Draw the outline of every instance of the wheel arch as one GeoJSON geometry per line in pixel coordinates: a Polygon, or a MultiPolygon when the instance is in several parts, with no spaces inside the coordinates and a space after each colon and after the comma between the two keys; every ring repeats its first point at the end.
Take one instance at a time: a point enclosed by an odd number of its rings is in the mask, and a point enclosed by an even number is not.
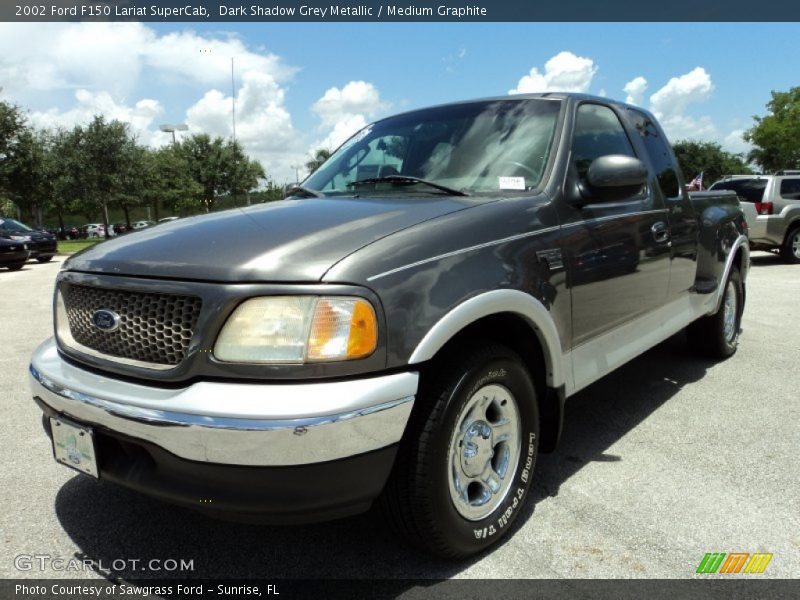
{"type": "Polygon", "coordinates": [[[800,229],[800,210],[790,221],[786,227],[784,235],[781,246],[785,245],[789,237],[795,229],[800,229]]]}
{"type": "Polygon", "coordinates": [[[426,363],[435,364],[441,358],[475,340],[491,340],[507,346],[519,354],[531,374],[536,389],[540,416],[540,452],[550,452],[556,447],[562,428],[566,381],[563,356],[557,330],[549,311],[538,300],[526,293],[514,290],[497,290],[474,297],[450,311],[436,323],[415,349],[409,360],[410,364],[426,363]]]}

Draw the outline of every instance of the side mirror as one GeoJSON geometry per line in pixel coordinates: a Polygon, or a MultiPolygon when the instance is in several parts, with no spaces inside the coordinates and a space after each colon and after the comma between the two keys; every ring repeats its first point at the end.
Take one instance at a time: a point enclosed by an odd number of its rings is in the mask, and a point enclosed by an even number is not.
{"type": "Polygon", "coordinates": [[[591,196],[593,192],[602,197],[609,196],[632,195],[647,182],[648,174],[646,166],[638,158],[622,155],[606,155],[595,159],[591,164],[588,170],[586,180],[591,189],[587,190],[591,196]]]}
{"type": "Polygon", "coordinates": [[[591,187],[600,189],[611,188],[629,188],[640,187],[646,183],[648,176],[647,169],[641,160],[634,157],[619,155],[606,155],[598,158],[593,161],[588,169],[587,180],[591,187]]]}

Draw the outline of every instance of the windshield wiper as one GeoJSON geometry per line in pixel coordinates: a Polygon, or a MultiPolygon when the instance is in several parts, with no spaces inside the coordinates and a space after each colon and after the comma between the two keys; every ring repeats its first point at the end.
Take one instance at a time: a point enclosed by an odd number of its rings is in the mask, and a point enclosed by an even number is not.
{"type": "Polygon", "coordinates": [[[288,196],[299,195],[301,194],[305,197],[309,197],[322,198],[326,195],[316,190],[315,190],[298,185],[296,185],[287,190],[286,194],[288,198],[288,196]]]}
{"type": "Polygon", "coordinates": [[[401,184],[423,184],[428,186],[453,195],[462,196],[470,196],[466,192],[452,188],[430,181],[412,176],[400,175],[386,175],[388,176],[370,178],[354,181],[347,184],[348,187],[369,184],[381,183],[384,182],[401,184]]]}

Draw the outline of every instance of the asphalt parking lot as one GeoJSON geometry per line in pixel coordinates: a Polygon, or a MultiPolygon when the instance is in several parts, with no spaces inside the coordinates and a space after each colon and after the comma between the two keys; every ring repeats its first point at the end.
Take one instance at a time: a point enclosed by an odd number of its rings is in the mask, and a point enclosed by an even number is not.
{"type": "MultiPolygon", "coordinates": [[[[88,558],[109,566],[115,559],[191,559],[195,568],[181,577],[532,578],[590,577],[595,578],[690,578],[706,552],[770,552],[775,555],[762,577],[797,577],[800,573],[800,461],[796,460],[800,444],[800,266],[787,266],[772,254],[754,253],[740,349],[732,359],[716,365],[692,354],[679,334],[569,400],[563,440],[556,453],[539,457],[532,494],[511,538],[494,551],[466,562],[438,561],[409,550],[392,539],[374,514],[320,525],[282,528],[220,522],[107,485],[55,464],[40,422],[40,412],[28,395],[27,360],[37,344],[51,334],[50,296],[61,258],[44,265],[32,262],[19,272],[0,271],[0,394],[4,411],[0,426],[4,457],[0,477],[1,577],[86,577],[85,572],[15,569],[15,556],[45,554],[59,559],[88,558]]],[[[124,568],[114,574],[121,577],[159,577],[167,574],[124,568]]]]}

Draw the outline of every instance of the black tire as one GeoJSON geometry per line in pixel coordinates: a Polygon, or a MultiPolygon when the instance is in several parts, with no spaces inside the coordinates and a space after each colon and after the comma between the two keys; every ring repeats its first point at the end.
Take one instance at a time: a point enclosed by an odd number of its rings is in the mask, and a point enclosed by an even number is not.
{"type": "Polygon", "coordinates": [[[52,256],[37,257],[36,260],[40,263],[44,263],[49,262],[52,260],[53,256],[51,255],[52,256]]]}
{"type": "Polygon", "coordinates": [[[719,310],[715,313],[697,320],[687,328],[687,335],[691,346],[706,356],[716,359],[725,359],[733,355],[737,350],[741,326],[741,319],[744,307],[745,296],[743,283],[739,269],[734,264],[726,282],[722,300],[719,310]],[[732,331],[726,328],[726,303],[729,293],[735,295],[734,321],[732,331]]]}
{"type": "Polygon", "coordinates": [[[9,271],[15,271],[20,270],[25,266],[26,262],[27,261],[22,261],[22,262],[6,265],[9,271]]]}
{"type": "MultiPolygon", "coordinates": [[[[497,543],[509,530],[520,513],[532,481],[538,447],[539,419],[536,392],[530,375],[518,355],[504,346],[489,342],[471,346],[434,365],[423,380],[392,474],[379,502],[380,506],[394,530],[414,545],[441,557],[460,558],[477,553],[497,543]],[[481,489],[492,498],[485,505],[476,507],[465,501],[456,509],[456,499],[452,496],[454,464],[464,465],[462,460],[482,462],[496,474],[502,471],[505,476],[492,482],[499,486],[495,497],[487,484],[481,489]],[[502,436],[495,439],[495,432],[467,438],[473,427],[458,429],[473,415],[484,415],[485,421],[470,421],[492,427],[508,422],[517,434],[512,445],[503,446],[502,436]],[[501,411],[494,420],[489,413],[499,408],[502,412],[516,408],[517,421],[505,419],[501,411]],[[500,392],[502,400],[475,393],[486,389],[500,392]],[[461,511],[490,511],[484,516],[474,514],[467,519],[461,511]],[[481,449],[466,459],[468,448],[477,448],[470,440],[476,440],[481,449]],[[474,408],[465,416],[460,414],[470,406],[474,408]]],[[[461,487],[466,492],[484,484],[473,482],[461,487]]],[[[455,479],[468,478],[464,472],[455,479]]]]}
{"type": "Polygon", "coordinates": [[[800,226],[796,226],[788,232],[780,251],[781,256],[784,261],[790,264],[800,264],[800,226]]]}

